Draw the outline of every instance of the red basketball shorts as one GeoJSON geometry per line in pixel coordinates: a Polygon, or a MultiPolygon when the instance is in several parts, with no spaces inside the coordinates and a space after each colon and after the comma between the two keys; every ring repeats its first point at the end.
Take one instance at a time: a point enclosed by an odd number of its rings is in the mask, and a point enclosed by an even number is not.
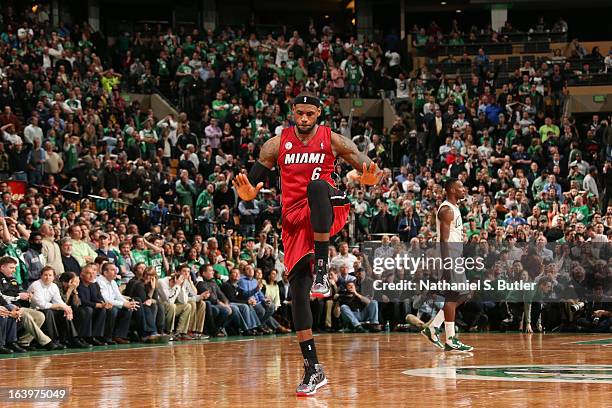
{"type": "MultiPolygon", "coordinates": [[[[282,238],[284,250],[284,264],[287,271],[291,272],[293,268],[304,256],[314,253],[314,235],[310,220],[310,209],[308,205],[308,201],[305,197],[302,205],[293,206],[294,209],[283,214],[282,225],[282,238]]],[[[330,232],[330,237],[338,233],[345,225],[347,221],[350,209],[350,204],[346,198],[340,196],[336,199],[332,198],[332,205],[334,217],[330,232]]],[[[339,191],[340,194],[345,194],[339,191]]]]}

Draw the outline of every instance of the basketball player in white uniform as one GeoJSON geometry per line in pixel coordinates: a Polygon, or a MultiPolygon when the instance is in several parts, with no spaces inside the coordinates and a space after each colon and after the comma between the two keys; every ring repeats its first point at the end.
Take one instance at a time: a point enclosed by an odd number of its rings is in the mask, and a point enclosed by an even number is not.
{"type": "MultiPolygon", "coordinates": [[[[437,234],[440,250],[440,254],[443,260],[449,257],[454,258],[463,257],[463,224],[461,214],[457,205],[458,201],[465,197],[466,191],[461,181],[451,178],[445,183],[445,187],[447,199],[439,207],[436,218],[437,234]]],[[[447,351],[472,351],[473,347],[463,344],[457,337],[455,331],[455,312],[457,307],[469,297],[469,291],[450,291],[444,291],[445,302],[444,306],[431,321],[427,323],[421,333],[437,347],[447,351]],[[446,340],[444,344],[440,341],[439,335],[441,323],[444,323],[446,340]]],[[[452,283],[459,283],[468,282],[465,273],[458,273],[453,270],[445,270],[442,279],[452,283]]]]}

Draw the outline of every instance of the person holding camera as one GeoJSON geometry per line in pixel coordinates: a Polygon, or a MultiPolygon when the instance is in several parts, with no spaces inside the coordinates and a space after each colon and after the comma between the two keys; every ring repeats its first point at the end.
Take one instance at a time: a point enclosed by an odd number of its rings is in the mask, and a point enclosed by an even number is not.
{"type": "Polygon", "coordinates": [[[339,299],[341,315],[342,320],[349,324],[350,328],[355,332],[360,333],[367,332],[363,325],[368,325],[371,331],[380,331],[380,326],[378,320],[378,302],[362,295],[357,292],[356,283],[353,281],[348,281],[345,286],[345,290],[341,291],[339,295],[339,299]]]}

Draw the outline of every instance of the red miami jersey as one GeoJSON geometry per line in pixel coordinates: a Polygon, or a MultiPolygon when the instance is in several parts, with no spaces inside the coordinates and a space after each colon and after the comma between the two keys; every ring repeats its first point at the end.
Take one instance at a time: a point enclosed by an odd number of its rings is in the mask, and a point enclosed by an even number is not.
{"type": "Polygon", "coordinates": [[[285,128],[281,133],[278,159],[277,163],[280,171],[282,196],[281,203],[282,213],[285,214],[307,205],[307,187],[310,181],[319,179],[327,181],[331,186],[336,187],[331,176],[334,171],[335,157],[332,150],[331,141],[331,129],[326,126],[319,125],[315,134],[306,145],[299,140],[295,132],[295,127],[285,128]]]}

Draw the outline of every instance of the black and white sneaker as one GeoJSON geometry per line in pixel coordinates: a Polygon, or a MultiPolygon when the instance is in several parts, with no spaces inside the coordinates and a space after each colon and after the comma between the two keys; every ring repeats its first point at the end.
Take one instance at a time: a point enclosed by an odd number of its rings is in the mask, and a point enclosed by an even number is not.
{"type": "Polygon", "coordinates": [[[314,269],[315,279],[310,292],[311,297],[318,298],[325,298],[331,296],[331,289],[330,284],[328,278],[327,266],[324,260],[321,259],[315,264],[314,269]]]}
{"type": "Polygon", "coordinates": [[[310,396],[314,395],[319,388],[327,384],[327,379],[323,371],[323,366],[320,364],[316,364],[312,365],[308,360],[304,360],[304,377],[301,383],[297,386],[296,393],[297,396],[310,396]]]}

